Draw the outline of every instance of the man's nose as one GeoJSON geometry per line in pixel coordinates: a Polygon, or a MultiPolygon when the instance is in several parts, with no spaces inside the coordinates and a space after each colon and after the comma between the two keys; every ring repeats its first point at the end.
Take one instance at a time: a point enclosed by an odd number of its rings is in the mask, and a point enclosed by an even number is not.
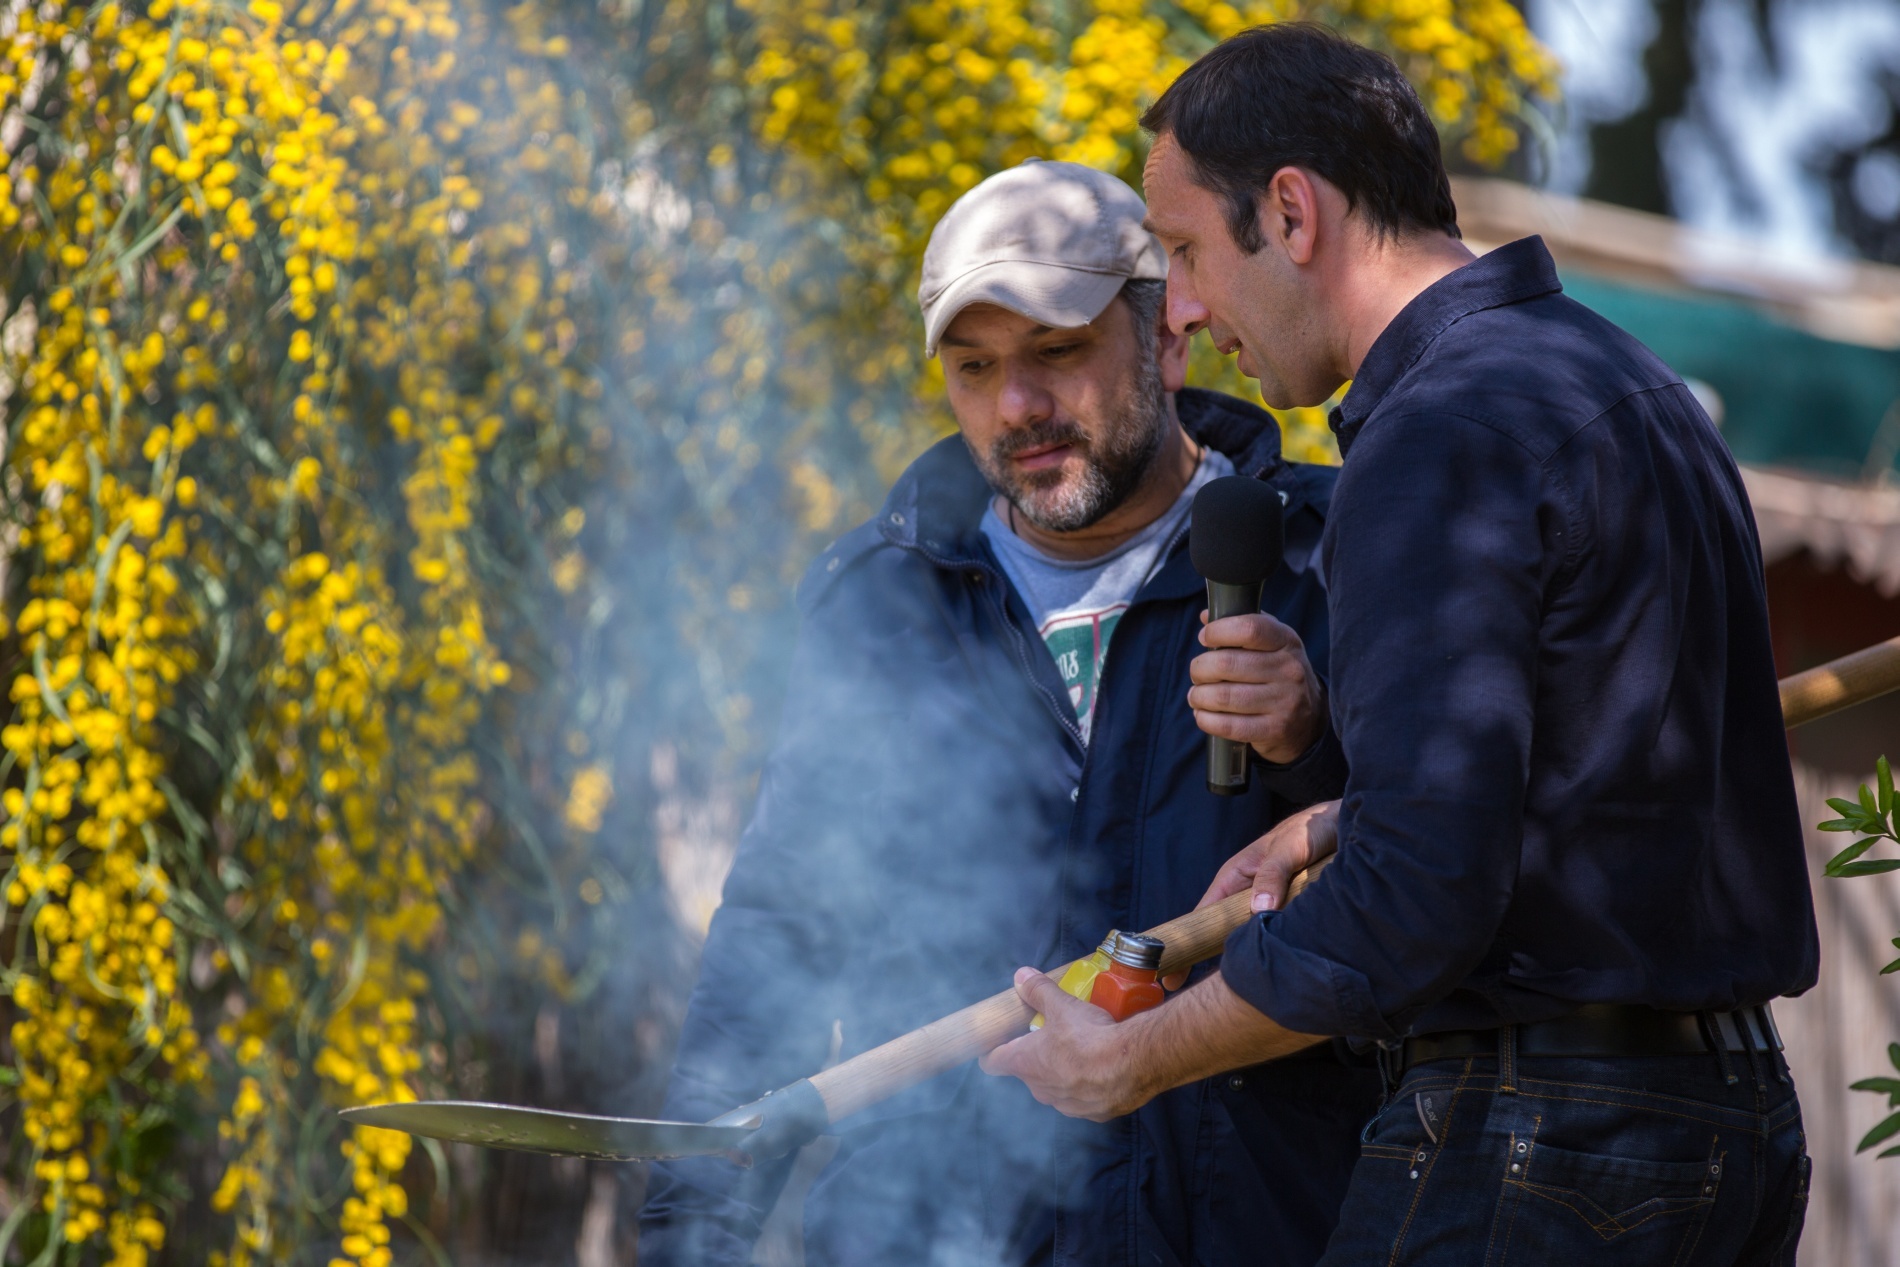
{"type": "Polygon", "coordinates": [[[997,402],[999,418],[1010,427],[1018,427],[1043,421],[1054,412],[1054,398],[1027,366],[1006,364],[1003,383],[997,402]]]}
{"type": "Polygon", "coordinates": [[[1208,325],[1211,315],[1179,268],[1171,266],[1166,284],[1166,314],[1169,328],[1179,336],[1190,336],[1208,325]]]}

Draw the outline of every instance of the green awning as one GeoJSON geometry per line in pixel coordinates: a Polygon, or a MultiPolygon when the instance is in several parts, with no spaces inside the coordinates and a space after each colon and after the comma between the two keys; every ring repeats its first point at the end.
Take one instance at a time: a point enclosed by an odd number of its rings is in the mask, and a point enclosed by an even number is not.
{"type": "Polygon", "coordinates": [[[1843,478],[1858,479],[1884,417],[1900,398],[1900,352],[1832,342],[1780,322],[1739,300],[1649,290],[1567,270],[1564,276],[1565,291],[1637,337],[1684,377],[1701,379],[1715,388],[1724,404],[1723,431],[1738,462],[1800,468],[1843,478]]]}

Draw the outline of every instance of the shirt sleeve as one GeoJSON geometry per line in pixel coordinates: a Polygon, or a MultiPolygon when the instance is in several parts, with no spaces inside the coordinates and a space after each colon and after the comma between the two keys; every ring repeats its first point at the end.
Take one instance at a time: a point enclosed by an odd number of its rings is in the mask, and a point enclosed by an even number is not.
{"type": "Polygon", "coordinates": [[[1334,719],[1348,772],[1337,860],[1314,885],[1273,920],[1257,918],[1232,935],[1221,966],[1235,991],[1283,1026],[1303,1033],[1398,1038],[1422,1008],[1446,996],[1484,960],[1511,900],[1521,847],[1543,599],[1569,536],[1540,465],[1521,443],[1490,424],[1459,416],[1398,416],[1374,418],[1360,435],[1339,478],[1325,552],[1332,629],[1331,680],[1334,719]]]}
{"type": "Polygon", "coordinates": [[[1346,783],[1347,769],[1344,752],[1329,716],[1323,718],[1321,732],[1308,749],[1293,761],[1285,764],[1270,762],[1253,753],[1252,761],[1264,785],[1273,793],[1297,809],[1341,797],[1346,783]]]}

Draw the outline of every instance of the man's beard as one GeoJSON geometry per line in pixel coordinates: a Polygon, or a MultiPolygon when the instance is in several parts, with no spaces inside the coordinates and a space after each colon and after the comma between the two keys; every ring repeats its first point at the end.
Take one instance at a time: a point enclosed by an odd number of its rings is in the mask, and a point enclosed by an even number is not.
{"type": "Polygon", "coordinates": [[[987,481],[1024,518],[1045,532],[1073,532],[1091,526],[1123,503],[1140,486],[1162,444],[1170,419],[1155,353],[1151,350],[1142,356],[1131,388],[1110,404],[1106,424],[1099,438],[1092,441],[1073,420],[1049,418],[1004,435],[984,454],[972,454],[987,481]],[[1024,450],[1056,444],[1068,444],[1083,463],[1080,475],[1071,477],[1066,470],[1022,473],[1015,470],[1011,457],[1024,450]]]}

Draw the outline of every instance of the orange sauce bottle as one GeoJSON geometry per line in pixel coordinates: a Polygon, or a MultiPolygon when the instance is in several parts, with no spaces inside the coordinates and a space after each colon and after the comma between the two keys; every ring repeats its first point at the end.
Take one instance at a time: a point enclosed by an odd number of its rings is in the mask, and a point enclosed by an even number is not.
{"type": "Polygon", "coordinates": [[[1161,1004],[1165,999],[1165,991],[1158,979],[1164,944],[1158,939],[1139,934],[1115,933],[1106,942],[1109,960],[1108,969],[1095,977],[1088,1001],[1108,1012],[1117,1022],[1161,1004]]]}

